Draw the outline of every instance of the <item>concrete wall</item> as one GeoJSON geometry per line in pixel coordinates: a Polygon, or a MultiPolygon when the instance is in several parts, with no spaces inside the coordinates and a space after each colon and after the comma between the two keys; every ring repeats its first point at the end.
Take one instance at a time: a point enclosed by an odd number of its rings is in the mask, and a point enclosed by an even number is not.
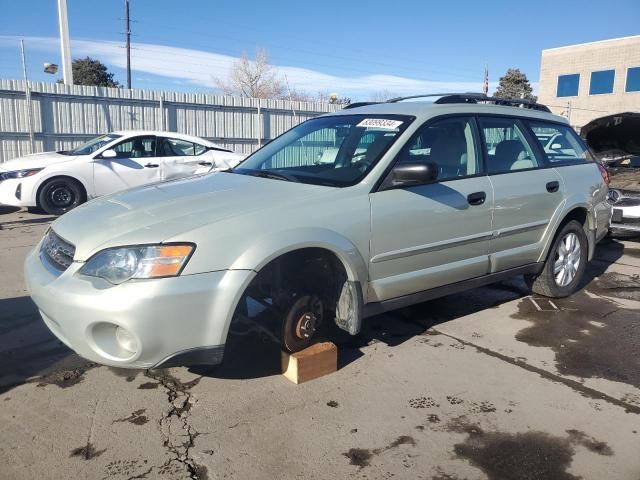
{"type": "Polygon", "coordinates": [[[610,114],[628,111],[640,111],[640,92],[625,92],[627,69],[631,67],[640,67],[640,36],[629,37],[543,50],[541,61],[539,91],[539,102],[548,105],[554,113],[568,116],[570,103],[570,124],[578,129],[593,119],[610,114]],[[614,89],[612,94],[589,95],[591,72],[610,69],[615,69],[614,89]],[[580,73],[579,93],[577,97],[556,97],[558,75],[580,73]]]}
{"type": "Polygon", "coordinates": [[[314,102],[292,102],[281,100],[265,100],[216,95],[64,85],[53,83],[30,83],[31,103],[27,102],[25,81],[0,80],[0,162],[35,152],[69,149],[93,137],[110,131],[138,129],[165,130],[195,135],[208,139],[240,153],[250,153],[263,143],[305,120],[321,114],[337,110],[339,106],[314,102]]]}

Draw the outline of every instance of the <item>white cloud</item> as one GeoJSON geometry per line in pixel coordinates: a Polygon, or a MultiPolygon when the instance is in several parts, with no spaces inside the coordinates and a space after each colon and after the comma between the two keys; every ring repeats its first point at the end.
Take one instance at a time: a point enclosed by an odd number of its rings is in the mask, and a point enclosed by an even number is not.
{"type": "MultiPolygon", "coordinates": [[[[375,74],[360,76],[340,76],[327,74],[319,71],[291,66],[275,65],[279,74],[286,75],[292,88],[313,93],[321,91],[328,92],[335,92],[342,96],[350,96],[365,99],[373,92],[385,90],[400,94],[412,94],[424,92],[474,91],[480,91],[482,87],[480,78],[477,82],[443,81],[432,81],[385,74],[375,74]]],[[[205,87],[215,88],[215,78],[226,78],[232,63],[238,59],[232,56],[196,50],[154,44],[136,43],[132,45],[131,58],[132,70],[142,73],[152,74],[205,87]]],[[[72,40],[72,53],[74,57],[92,56],[111,66],[126,68],[125,52],[121,43],[108,41],[72,40]]],[[[53,37],[25,37],[29,49],[59,54],[59,40],[53,37]]],[[[18,38],[11,36],[0,36],[0,45],[10,44],[14,46],[18,38]]],[[[492,83],[490,89],[494,89],[496,85],[492,83]]]]}

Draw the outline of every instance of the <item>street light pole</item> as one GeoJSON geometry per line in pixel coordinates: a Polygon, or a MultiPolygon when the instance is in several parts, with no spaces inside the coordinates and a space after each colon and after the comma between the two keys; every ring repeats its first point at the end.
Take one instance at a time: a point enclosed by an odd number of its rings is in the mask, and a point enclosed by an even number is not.
{"type": "Polygon", "coordinates": [[[61,52],[63,72],[63,82],[67,85],[73,85],[73,77],[71,56],[70,47],[68,23],[67,4],[66,0],[58,0],[58,13],[60,36],[61,52]]]}
{"type": "Polygon", "coordinates": [[[31,98],[31,91],[30,84],[28,78],[26,66],[25,54],[24,45],[24,41],[20,39],[21,57],[25,87],[25,99],[27,106],[28,123],[29,139],[30,149],[30,153],[34,153],[35,146],[34,137],[33,118],[33,114],[31,98]]]}
{"type": "Polygon", "coordinates": [[[125,0],[125,24],[126,46],[126,58],[127,80],[127,89],[131,89],[131,68],[130,45],[130,38],[131,32],[130,28],[129,5],[129,0],[125,0]]]}

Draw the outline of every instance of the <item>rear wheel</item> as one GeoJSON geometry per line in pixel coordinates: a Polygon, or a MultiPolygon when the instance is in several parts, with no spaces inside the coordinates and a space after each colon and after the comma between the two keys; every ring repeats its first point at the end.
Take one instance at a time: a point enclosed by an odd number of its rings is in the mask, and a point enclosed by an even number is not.
{"type": "Polygon", "coordinates": [[[580,285],[587,263],[588,241],[582,225],[578,221],[572,220],[567,223],[558,233],[550,250],[541,273],[535,276],[529,275],[525,276],[525,280],[534,292],[545,296],[558,298],[570,295],[576,291],[580,285]]]}
{"type": "Polygon", "coordinates": [[[69,178],[54,178],[44,183],[40,189],[38,195],[38,207],[42,208],[46,213],[54,215],[61,215],[71,210],[85,201],[85,196],[83,188],[77,181],[69,178]]]}

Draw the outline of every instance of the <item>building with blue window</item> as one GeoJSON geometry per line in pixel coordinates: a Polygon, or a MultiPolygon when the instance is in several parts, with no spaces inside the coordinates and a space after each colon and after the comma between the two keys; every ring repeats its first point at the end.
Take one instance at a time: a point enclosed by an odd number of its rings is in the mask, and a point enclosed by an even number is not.
{"type": "Polygon", "coordinates": [[[539,90],[539,101],[549,106],[553,112],[568,117],[571,124],[578,130],[593,119],[621,112],[640,112],[640,35],[548,49],[542,51],[539,90]]]}

